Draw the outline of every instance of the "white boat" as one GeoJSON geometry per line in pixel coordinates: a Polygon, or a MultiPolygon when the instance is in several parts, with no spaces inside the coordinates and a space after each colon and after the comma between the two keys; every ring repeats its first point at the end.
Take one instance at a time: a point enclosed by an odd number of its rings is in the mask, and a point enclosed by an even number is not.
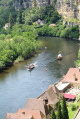
{"type": "Polygon", "coordinates": [[[63,58],[61,54],[58,54],[57,58],[58,60],[62,60],[62,58],[63,58]]]}

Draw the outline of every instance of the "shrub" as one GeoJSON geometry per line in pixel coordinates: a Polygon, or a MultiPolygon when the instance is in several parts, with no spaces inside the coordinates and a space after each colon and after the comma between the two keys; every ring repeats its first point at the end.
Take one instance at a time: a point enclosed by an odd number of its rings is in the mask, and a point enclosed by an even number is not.
{"type": "Polygon", "coordinates": [[[5,39],[5,35],[3,34],[0,35],[0,40],[4,40],[5,39]]]}
{"type": "Polygon", "coordinates": [[[76,109],[76,105],[73,104],[71,108],[72,111],[75,111],[76,109]]]}

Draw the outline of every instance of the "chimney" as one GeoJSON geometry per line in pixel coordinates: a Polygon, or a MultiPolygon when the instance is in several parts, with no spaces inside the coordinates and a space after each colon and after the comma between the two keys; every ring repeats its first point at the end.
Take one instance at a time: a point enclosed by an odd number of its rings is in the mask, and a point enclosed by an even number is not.
{"type": "Polygon", "coordinates": [[[74,72],[73,76],[75,81],[76,81],[76,74],[74,72]]]}
{"type": "Polygon", "coordinates": [[[78,80],[75,73],[74,73],[73,77],[74,75],[74,80],[77,81],[78,80]]]}
{"type": "Polygon", "coordinates": [[[43,100],[45,105],[48,104],[48,100],[46,96],[44,100],[43,100]]]}
{"type": "Polygon", "coordinates": [[[21,113],[25,115],[25,112],[23,112],[21,113]]]}

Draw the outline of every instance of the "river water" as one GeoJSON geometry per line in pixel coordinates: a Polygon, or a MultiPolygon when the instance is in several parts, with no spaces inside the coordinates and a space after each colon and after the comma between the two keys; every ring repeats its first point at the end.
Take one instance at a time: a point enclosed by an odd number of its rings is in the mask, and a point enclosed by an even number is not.
{"type": "Polygon", "coordinates": [[[34,57],[23,62],[17,64],[4,71],[4,72],[0,74],[0,119],[4,119],[5,116],[7,112],[10,113],[15,113],[19,108],[23,108],[25,105],[28,98],[35,98],[45,91],[48,86],[48,85],[53,84],[57,81],[60,80],[61,77],[64,76],[70,67],[75,67],[74,64],[74,62],[77,58],[77,56],[79,48],[79,43],[75,41],[68,40],[59,38],[47,37],[41,37],[38,39],[42,41],[42,51],[39,53],[34,57]],[[36,67],[30,72],[27,70],[26,66],[27,66],[31,63],[36,63],[36,67]],[[62,62],[57,60],[57,55],[60,50],[63,56],[62,62]]]}

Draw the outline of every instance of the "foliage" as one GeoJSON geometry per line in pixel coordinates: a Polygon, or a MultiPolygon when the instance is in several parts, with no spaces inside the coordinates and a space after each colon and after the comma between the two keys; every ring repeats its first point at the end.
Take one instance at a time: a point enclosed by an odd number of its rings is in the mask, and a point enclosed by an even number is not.
{"type": "Polygon", "coordinates": [[[33,115],[31,119],[34,119],[33,115]]]}
{"type": "Polygon", "coordinates": [[[9,15],[9,20],[10,26],[13,22],[13,18],[11,12],[9,15]]]}
{"type": "MultiPolygon", "coordinates": [[[[11,39],[11,34],[7,34],[5,37],[7,37],[4,39],[11,39]]],[[[1,35],[0,34],[0,36],[1,36],[1,35]]]]}
{"type": "Polygon", "coordinates": [[[69,119],[67,107],[64,96],[63,95],[62,106],[62,111],[63,119],[69,119]]]}
{"type": "Polygon", "coordinates": [[[0,27],[3,27],[5,23],[6,23],[10,22],[8,21],[9,19],[9,15],[11,11],[11,13],[13,18],[13,22],[15,22],[17,12],[16,12],[14,7],[13,4],[13,0],[0,0],[0,27]]]}
{"type": "Polygon", "coordinates": [[[59,102],[58,104],[58,108],[57,119],[63,119],[62,113],[61,110],[61,106],[59,102]]]}
{"type": "MultiPolygon", "coordinates": [[[[0,7],[0,70],[6,67],[7,66],[11,65],[16,59],[18,60],[22,58],[26,59],[26,58],[30,57],[33,52],[34,54],[40,45],[40,43],[36,40],[38,36],[38,35],[47,36],[54,36],[68,38],[77,39],[79,36],[79,30],[78,26],[70,27],[69,27],[62,25],[62,19],[61,17],[52,5],[44,6],[39,9],[40,8],[35,7],[36,5],[35,0],[34,0],[34,4],[35,3],[33,8],[28,8],[25,10],[21,8],[19,11],[15,11],[15,9],[13,5],[13,0],[0,0],[0,5],[3,5],[1,6],[0,7]],[[46,21],[44,26],[37,25],[36,27],[35,22],[39,19],[46,21]],[[8,21],[11,25],[12,26],[5,30],[3,27],[8,21]],[[53,23],[57,26],[56,27],[50,26],[48,25],[52,23],[53,23]]],[[[19,3],[20,1],[20,5],[23,5],[23,0],[18,0],[19,3]]],[[[56,0],[55,1],[56,3],[56,0]]]]}
{"type": "Polygon", "coordinates": [[[21,25],[15,25],[12,29],[12,33],[11,35],[9,34],[5,37],[11,38],[12,35],[13,36],[12,40],[9,40],[5,41],[1,39],[4,38],[4,34],[0,35],[1,38],[0,43],[0,70],[1,70],[7,66],[9,66],[13,64],[14,60],[18,59],[17,60],[17,61],[22,58],[26,59],[26,58],[30,57],[32,53],[35,53],[39,46],[40,45],[38,41],[34,39],[38,38],[37,37],[37,34],[34,28],[30,26],[29,28],[29,26],[21,25]]]}
{"type": "Polygon", "coordinates": [[[16,23],[21,24],[22,24],[22,16],[23,10],[21,9],[17,12],[16,23]]]}
{"type": "Polygon", "coordinates": [[[42,36],[40,35],[45,36],[56,36],[57,30],[57,28],[51,27],[47,26],[49,25],[45,25],[42,27],[37,29],[38,35],[42,36]]]}
{"type": "Polygon", "coordinates": [[[50,116],[51,114],[51,119],[56,119],[56,116],[54,110],[52,110],[50,116]]]}
{"type": "Polygon", "coordinates": [[[54,4],[56,4],[57,0],[54,0],[54,4]]]}
{"type": "Polygon", "coordinates": [[[66,28],[63,30],[62,31],[60,37],[62,37],[74,39],[78,39],[79,35],[79,29],[77,25],[75,26],[74,26],[70,28],[66,28]]]}
{"type": "Polygon", "coordinates": [[[73,112],[74,111],[76,110],[76,105],[73,104],[71,108],[73,112]]]}
{"type": "Polygon", "coordinates": [[[22,19],[23,23],[27,24],[28,25],[32,25],[32,23],[36,21],[39,17],[38,10],[39,12],[39,8],[34,7],[32,8],[27,8],[22,14],[22,19]]]}
{"type": "MultiPolygon", "coordinates": [[[[69,119],[73,119],[77,111],[77,110],[80,106],[80,99],[76,104],[77,98],[74,103],[73,101],[71,104],[68,104],[68,109],[69,119]],[[76,110],[72,111],[72,105],[75,105],[76,106],[76,110]]],[[[79,98],[79,95],[76,97],[79,98]]]]}
{"type": "Polygon", "coordinates": [[[18,58],[15,58],[17,59],[13,62],[16,63],[22,61],[23,57],[22,56],[18,56],[18,58]]]}
{"type": "Polygon", "coordinates": [[[60,18],[61,20],[61,17],[58,13],[54,8],[52,5],[48,5],[46,6],[41,8],[39,12],[40,18],[40,19],[44,19],[46,23],[50,23],[48,24],[52,23],[56,23],[60,18]]]}
{"type": "Polygon", "coordinates": [[[4,40],[5,39],[5,35],[3,34],[0,35],[0,40],[4,40]]]}
{"type": "Polygon", "coordinates": [[[76,26],[69,28],[63,25],[59,25],[55,27],[46,25],[45,25],[42,27],[37,29],[38,34],[41,36],[42,34],[42,36],[49,35],[47,36],[52,36],[56,37],[54,36],[60,37],[72,39],[78,39],[79,35],[79,30],[78,26],[76,26]]]}
{"type": "Polygon", "coordinates": [[[36,7],[36,0],[32,1],[34,2],[34,7],[36,7]]]}
{"type": "Polygon", "coordinates": [[[61,20],[61,17],[58,13],[54,8],[52,5],[49,5],[45,6],[40,8],[40,9],[35,7],[26,9],[27,10],[23,12],[23,22],[26,24],[31,25],[31,24],[39,19],[43,20],[48,24],[52,23],[56,23],[60,18],[61,20]]]}
{"type": "Polygon", "coordinates": [[[80,65],[80,50],[78,53],[78,60],[75,61],[75,65],[78,66],[80,65]]]}
{"type": "Polygon", "coordinates": [[[75,66],[79,66],[80,64],[80,59],[75,61],[75,66]]]}

